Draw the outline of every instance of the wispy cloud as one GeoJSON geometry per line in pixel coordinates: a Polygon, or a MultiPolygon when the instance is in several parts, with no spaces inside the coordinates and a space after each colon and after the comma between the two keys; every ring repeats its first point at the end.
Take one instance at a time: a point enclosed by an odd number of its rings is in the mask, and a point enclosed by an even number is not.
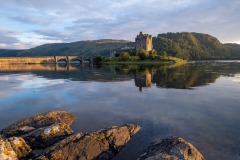
{"type": "Polygon", "coordinates": [[[100,1],[96,0],[87,1],[79,0],[63,0],[55,1],[43,0],[39,1],[21,0],[2,1],[0,11],[0,24],[1,22],[0,32],[1,39],[0,44],[0,48],[13,48],[14,44],[18,43],[25,44],[24,47],[31,47],[45,43],[62,42],[68,42],[82,40],[108,38],[134,40],[136,34],[141,30],[155,36],[159,33],[189,31],[207,33],[219,38],[221,42],[240,42],[240,32],[238,32],[240,25],[240,0],[231,0],[227,1],[223,0],[197,0],[193,1],[189,0],[177,0],[173,1],[165,0],[151,0],[147,1],[131,0],[115,0],[111,1],[105,0],[100,1]],[[9,28],[13,31],[19,33],[19,36],[6,34],[1,28],[9,28]]]}

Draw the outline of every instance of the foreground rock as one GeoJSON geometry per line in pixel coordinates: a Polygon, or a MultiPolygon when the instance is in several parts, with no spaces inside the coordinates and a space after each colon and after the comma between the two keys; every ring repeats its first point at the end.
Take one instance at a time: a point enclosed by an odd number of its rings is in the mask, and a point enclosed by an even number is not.
{"type": "Polygon", "coordinates": [[[59,159],[63,160],[74,159],[86,160],[93,159],[112,159],[127,143],[133,135],[135,135],[140,128],[139,126],[131,124],[120,127],[113,127],[109,129],[88,133],[83,133],[73,134],[73,130],[69,126],[78,118],[72,114],[65,111],[51,111],[53,112],[48,112],[29,118],[25,119],[14,124],[4,129],[0,133],[0,160],[34,159],[45,160],[52,160],[59,159]],[[35,156],[32,151],[32,149],[46,149],[39,155],[35,156]]]}
{"type": "Polygon", "coordinates": [[[59,141],[63,139],[69,135],[73,133],[73,131],[70,127],[70,126],[64,123],[57,123],[59,124],[54,124],[50,126],[37,129],[29,133],[22,136],[26,142],[30,145],[32,149],[42,149],[50,146],[59,141]]]}
{"type": "Polygon", "coordinates": [[[46,127],[50,126],[54,124],[60,123],[64,123],[70,126],[77,118],[77,117],[70,113],[65,111],[50,111],[52,112],[48,112],[29,118],[25,119],[14,124],[13,124],[6,128],[2,130],[0,134],[1,134],[6,138],[14,136],[20,136],[28,133],[42,127],[46,127]]]}
{"type": "Polygon", "coordinates": [[[23,138],[19,137],[12,137],[10,138],[9,138],[5,141],[8,141],[10,144],[12,148],[16,154],[19,159],[26,157],[30,154],[31,154],[31,150],[32,151],[30,147],[25,141],[23,138]]]}
{"type": "Polygon", "coordinates": [[[140,128],[138,125],[131,124],[126,126],[118,127],[113,127],[109,129],[105,130],[101,130],[94,132],[84,134],[82,133],[75,134],[68,137],[44,151],[42,155],[33,159],[44,160],[52,160],[59,159],[63,160],[72,159],[84,160],[99,159],[105,160],[110,159],[116,155],[130,139],[130,138],[137,133],[140,128]]]}
{"type": "Polygon", "coordinates": [[[12,137],[6,140],[0,140],[0,160],[14,160],[21,159],[30,155],[31,154],[31,150],[30,148],[22,138],[18,137],[12,137]]]}
{"type": "Polygon", "coordinates": [[[9,142],[8,142],[1,140],[0,141],[0,159],[3,160],[10,160],[8,159],[16,160],[18,159],[16,154],[12,148],[9,142]]]}
{"type": "Polygon", "coordinates": [[[184,139],[175,137],[171,137],[171,138],[164,139],[161,141],[150,145],[145,152],[145,153],[138,158],[138,160],[159,160],[157,159],[166,160],[205,160],[205,159],[199,151],[191,144],[185,141],[184,139]]]}

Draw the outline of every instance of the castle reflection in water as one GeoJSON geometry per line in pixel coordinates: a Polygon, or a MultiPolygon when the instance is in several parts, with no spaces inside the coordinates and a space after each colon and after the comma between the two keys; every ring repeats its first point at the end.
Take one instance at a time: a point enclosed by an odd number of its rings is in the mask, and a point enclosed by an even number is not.
{"type": "Polygon", "coordinates": [[[56,79],[69,79],[73,81],[86,81],[107,82],[130,81],[134,79],[135,86],[138,87],[140,92],[142,92],[144,88],[149,88],[152,84],[158,88],[193,89],[191,88],[206,85],[214,83],[216,79],[222,75],[233,76],[231,75],[239,74],[238,69],[240,67],[240,63],[213,63],[205,63],[203,64],[199,63],[194,64],[188,64],[180,66],[168,65],[155,65],[157,66],[149,65],[128,65],[106,66],[79,65],[74,64],[72,65],[60,65],[62,64],[54,65],[33,64],[29,65],[0,65],[0,75],[9,72],[15,73],[26,72],[30,72],[39,76],[47,78],[56,79]]]}
{"type": "Polygon", "coordinates": [[[134,77],[135,82],[135,86],[138,87],[139,87],[139,91],[142,92],[142,88],[145,87],[151,87],[152,79],[153,74],[152,74],[148,72],[144,74],[135,74],[135,79],[134,77]]]}

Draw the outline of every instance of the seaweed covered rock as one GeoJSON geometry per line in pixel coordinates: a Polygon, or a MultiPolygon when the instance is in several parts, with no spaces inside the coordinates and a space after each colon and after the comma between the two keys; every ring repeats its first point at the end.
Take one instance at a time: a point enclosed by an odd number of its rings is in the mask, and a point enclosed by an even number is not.
{"type": "Polygon", "coordinates": [[[1,131],[0,134],[2,134],[6,138],[14,136],[20,136],[28,133],[42,127],[46,127],[55,124],[60,123],[64,123],[70,126],[72,123],[76,121],[77,117],[75,116],[71,113],[64,111],[51,111],[33,117],[27,118],[23,120],[9,126],[1,131]]]}
{"type": "Polygon", "coordinates": [[[181,138],[176,137],[172,137],[170,138],[164,139],[159,142],[156,142],[150,145],[142,155],[137,159],[140,160],[154,160],[158,159],[165,160],[205,160],[205,159],[202,155],[193,145],[181,138]]]}
{"type": "Polygon", "coordinates": [[[44,160],[49,160],[60,159],[64,160],[71,159],[88,160],[95,159],[102,159],[106,160],[112,158],[125,146],[132,136],[136,134],[140,128],[138,125],[129,124],[121,127],[114,127],[104,130],[100,130],[95,132],[87,133],[78,133],[70,136],[57,143],[51,147],[45,150],[42,155],[33,159],[44,160]]]}
{"type": "Polygon", "coordinates": [[[22,136],[25,140],[31,147],[33,149],[42,149],[50,146],[59,141],[63,139],[67,136],[73,133],[73,131],[70,127],[70,126],[64,123],[57,123],[59,124],[54,124],[50,126],[39,128],[29,133],[22,136]]]}

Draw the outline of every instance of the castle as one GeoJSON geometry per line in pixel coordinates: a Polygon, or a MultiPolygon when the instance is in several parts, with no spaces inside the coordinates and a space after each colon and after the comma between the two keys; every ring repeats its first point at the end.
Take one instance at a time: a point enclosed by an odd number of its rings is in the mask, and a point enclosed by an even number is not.
{"type": "Polygon", "coordinates": [[[137,35],[137,37],[135,39],[135,45],[136,51],[139,51],[143,49],[147,51],[149,51],[153,49],[152,40],[152,36],[147,34],[143,34],[141,31],[139,35],[137,35]]]}
{"type": "Polygon", "coordinates": [[[139,35],[137,35],[135,39],[135,43],[131,43],[127,44],[124,46],[118,49],[112,50],[110,52],[110,57],[115,57],[116,53],[125,52],[133,52],[135,49],[135,51],[139,51],[143,49],[147,51],[149,51],[153,50],[152,37],[152,36],[148,34],[144,34],[141,32],[140,31],[139,35]]]}

